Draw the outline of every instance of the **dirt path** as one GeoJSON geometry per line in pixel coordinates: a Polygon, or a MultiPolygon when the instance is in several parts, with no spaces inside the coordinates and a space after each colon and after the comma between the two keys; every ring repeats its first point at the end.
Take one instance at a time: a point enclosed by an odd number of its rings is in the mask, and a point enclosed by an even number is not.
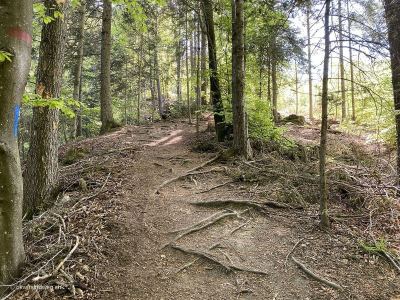
{"type": "MultiPolygon", "coordinates": [[[[101,299],[300,299],[391,299],[398,284],[395,274],[387,274],[387,266],[374,265],[352,258],[357,247],[348,235],[337,236],[320,233],[316,228],[316,219],[308,215],[316,212],[290,212],[272,209],[266,214],[240,207],[205,208],[192,205],[187,202],[226,199],[247,200],[255,198],[252,192],[258,186],[242,186],[238,184],[230,184],[206,193],[199,192],[232,179],[222,172],[214,172],[189,177],[166,186],[157,194],[153,194],[158,186],[164,181],[189,170],[212,158],[216,154],[200,154],[191,151],[188,143],[194,136],[194,129],[186,124],[171,124],[160,124],[142,128],[132,127],[118,133],[123,135],[122,144],[113,145],[118,149],[131,144],[140,145],[142,150],[132,158],[121,159],[112,167],[116,170],[113,180],[119,182],[118,201],[122,206],[111,231],[110,247],[107,251],[109,260],[99,269],[103,282],[101,299]],[[183,237],[175,243],[181,247],[212,253],[219,261],[249,269],[263,271],[266,275],[242,271],[227,272],[223,267],[209,261],[163,246],[172,240],[179,233],[170,233],[179,229],[186,228],[227,208],[243,214],[228,217],[209,227],[183,237]],[[296,243],[295,256],[323,276],[344,286],[347,292],[340,293],[305,276],[287,256],[296,243]],[[211,251],[207,250],[215,244],[219,245],[211,251]],[[369,272],[381,277],[368,276],[369,272]]],[[[211,170],[215,165],[204,168],[211,170]]]]}

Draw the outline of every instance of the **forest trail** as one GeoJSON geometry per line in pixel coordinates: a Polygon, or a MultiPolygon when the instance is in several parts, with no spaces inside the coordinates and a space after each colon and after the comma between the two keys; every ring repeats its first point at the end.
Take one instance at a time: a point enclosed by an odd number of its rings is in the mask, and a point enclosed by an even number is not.
{"type": "MultiPolygon", "coordinates": [[[[259,184],[230,183],[208,192],[201,192],[232,180],[222,168],[238,168],[237,164],[229,165],[213,163],[198,171],[208,171],[219,168],[214,172],[189,176],[167,185],[155,193],[157,189],[163,182],[181,174],[213,158],[216,154],[196,153],[190,148],[196,135],[194,126],[178,122],[174,123],[158,123],[141,127],[129,127],[95,140],[96,146],[91,148],[108,153],[120,151],[118,160],[104,160],[101,165],[109,171],[109,184],[116,186],[105,196],[119,208],[107,225],[109,232],[104,257],[97,268],[98,280],[102,283],[95,289],[101,299],[280,299],[393,299],[400,286],[395,274],[386,263],[366,262],[359,250],[354,236],[343,228],[334,234],[324,234],[317,229],[316,210],[298,211],[267,208],[263,213],[245,206],[199,207],[188,203],[213,200],[274,200],[274,191],[270,191],[265,199],[255,192],[259,184]],[[265,272],[264,275],[243,271],[228,271],[221,266],[194,255],[189,255],[165,245],[173,240],[182,232],[177,230],[187,228],[219,212],[229,213],[233,211],[239,214],[229,216],[210,226],[180,238],[174,244],[184,248],[211,254],[211,259],[216,259],[226,265],[232,264],[243,268],[265,272]],[[345,287],[346,293],[341,293],[307,277],[288,257],[292,250],[296,258],[320,275],[345,287]],[[124,153],[125,149],[133,148],[134,152],[124,153]]],[[[87,145],[91,140],[81,142],[87,145]]]]}
{"type": "MultiPolygon", "coordinates": [[[[65,299],[75,293],[79,299],[125,300],[164,299],[233,299],[320,300],[325,299],[400,300],[400,280],[394,268],[384,259],[360,251],[359,240],[380,224],[396,226],[388,222],[390,215],[380,213],[375,220],[367,213],[350,209],[342,189],[332,191],[331,213],[334,219],[331,233],[320,232],[318,226],[318,193],[314,161],[304,163],[286,158],[278,153],[264,153],[253,163],[224,158],[209,162],[218,155],[218,148],[201,153],[197,147],[201,141],[212,142],[213,134],[206,131],[206,123],[202,123],[200,137],[196,136],[196,128],[182,121],[170,121],[138,126],[128,126],[107,135],[74,142],[61,147],[62,166],[60,170],[62,191],[55,207],[25,224],[24,234],[29,262],[24,270],[20,288],[13,291],[9,299],[65,299]],[[61,275],[47,281],[35,281],[35,275],[46,276],[76,244],[77,249],[66,262],[61,275]],[[340,285],[344,291],[334,289],[307,276],[291,259],[291,255],[320,277],[340,285]],[[29,287],[37,282],[62,289],[38,291],[29,287]],[[206,163],[210,163],[177,180],[160,187],[165,182],[206,163]],[[292,207],[276,208],[276,203],[289,203],[292,207]],[[196,205],[192,203],[217,202],[210,205],[196,205]],[[292,209],[297,205],[303,205],[305,209],[292,209]],[[247,203],[232,203],[232,201],[247,201],[247,203]],[[264,206],[268,200],[272,206],[264,206]]],[[[313,143],[319,133],[313,128],[291,127],[287,133],[313,143]]],[[[363,142],[342,133],[338,145],[345,158],[349,160],[348,141],[363,142]]],[[[394,246],[399,232],[393,226],[394,246]]]]}

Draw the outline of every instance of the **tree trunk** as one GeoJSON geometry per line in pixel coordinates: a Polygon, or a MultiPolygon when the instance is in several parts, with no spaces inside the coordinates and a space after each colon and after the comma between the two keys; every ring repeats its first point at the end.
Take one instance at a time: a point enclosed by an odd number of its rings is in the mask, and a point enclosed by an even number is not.
{"type": "Polygon", "coordinates": [[[244,41],[244,0],[232,0],[232,100],[233,122],[234,151],[237,155],[244,156],[246,159],[250,157],[245,111],[244,89],[245,81],[245,64],[244,60],[245,56],[244,41]]]}
{"type": "Polygon", "coordinates": [[[384,3],[387,24],[388,28],[388,32],[390,48],[391,63],[392,73],[392,79],[394,95],[394,105],[396,114],[397,146],[397,153],[398,175],[400,179],[400,113],[400,0],[385,0],[384,3]]]}
{"type": "MultiPolygon", "coordinates": [[[[1,49],[13,55],[11,63],[7,61],[0,63],[0,121],[2,125],[0,133],[0,193],[1,197],[0,206],[0,285],[8,284],[18,275],[20,268],[24,261],[24,251],[22,233],[22,211],[23,189],[20,159],[18,145],[18,130],[20,106],[30,67],[31,58],[32,28],[32,5],[31,1],[13,0],[2,0],[0,14],[0,44],[1,49]]],[[[0,286],[0,296],[6,288],[0,286]]]]}
{"type": "MultiPolygon", "coordinates": [[[[85,5],[87,4],[83,0],[80,5],[79,12],[79,26],[77,40],[77,52],[76,63],[74,73],[74,78],[73,97],[76,101],[80,101],[80,92],[82,75],[82,71],[84,55],[84,37],[85,15],[85,5]]],[[[75,138],[82,135],[81,125],[78,132],[78,126],[81,121],[82,116],[81,113],[82,109],[78,109],[75,111],[76,115],[74,119],[74,126],[72,135],[75,138]]]]}
{"type": "Polygon", "coordinates": [[[191,113],[190,84],[190,76],[189,65],[190,45],[188,49],[189,39],[188,13],[186,13],[185,27],[186,47],[186,58],[185,62],[186,66],[186,82],[187,104],[188,112],[189,124],[193,123],[192,122],[191,113]]]}
{"type": "Polygon", "coordinates": [[[205,28],[202,28],[201,33],[201,104],[203,105],[207,105],[207,90],[208,86],[207,82],[207,35],[205,31],[205,28]]]}
{"type": "Polygon", "coordinates": [[[322,119],[321,130],[320,153],[320,211],[321,227],[324,229],[328,229],[330,225],[329,223],[328,208],[328,203],[326,169],[326,158],[327,140],[328,118],[328,88],[329,66],[330,44],[330,30],[329,26],[330,8],[331,0],[325,0],[325,19],[324,23],[325,35],[325,44],[324,63],[323,72],[322,95],[322,119]]]}
{"type": "Polygon", "coordinates": [[[181,75],[182,71],[182,51],[181,49],[182,45],[181,34],[180,17],[177,22],[178,29],[177,36],[176,54],[177,68],[177,100],[180,105],[182,102],[182,79],[181,75]]]}
{"type": "Polygon", "coordinates": [[[312,83],[313,85],[312,72],[312,67],[311,46],[311,32],[310,21],[311,15],[310,17],[311,11],[311,0],[309,0],[309,1],[307,5],[307,37],[308,65],[308,74],[309,78],[308,82],[309,88],[309,119],[313,121],[313,88],[312,83]]]}
{"type": "Polygon", "coordinates": [[[353,54],[352,51],[352,43],[351,38],[352,40],[351,27],[351,22],[350,18],[351,16],[349,8],[349,4],[350,0],[347,0],[347,5],[348,21],[348,25],[349,45],[349,54],[350,70],[351,90],[351,95],[352,115],[352,121],[356,121],[356,109],[355,105],[354,78],[353,54]]]}
{"type": "Polygon", "coordinates": [[[343,23],[342,18],[343,20],[342,13],[342,0],[338,0],[338,4],[339,24],[339,52],[340,74],[341,84],[340,91],[341,89],[342,107],[342,121],[346,119],[347,115],[346,93],[345,80],[344,58],[343,41],[343,23]]]}
{"type": "Polygon", "coordinates": [[[297,62],[295,62],[295,86],[296,102],[296,115],[300,114],[299,113],[299,88],[298,71],[297,62]]]}
{"type": "MultiPolygon", "coordinates": [[[[58,143],[59,113],[58,109],[54,109],[48,107],[37,107],[33,109],[33,114],[31,131],[30,146],[24,177],[24,204],[25,212],[30,216],[36,211],[51,206],[54,201],[58,177],[58,143]]],[[[61,91],[64,59],[65,37],[65,23],[64,18],[57,18],[48,24],[44,24],[42,30],[36,84],[36,94],[40,96],[44,99],[50,100],[61,96],[61,91]]],[[[63,12],[67,11],[67,4],[57,4],[57,0],[45,0],[44,4],[46,8],[46,15],[53,16],[54,9],[63,12]]]]}
{"type": "Polygon", "coordinates": [[[138,80],[138,89],[137,108],[137,123],[140,124],[141,112],[140,105],[141,107],[142,88],[142,84],[143,60],[143,36],[141,32],[140,36],[140,40],[139,42],[140,46],[138,58],[138,69],[139,73],[138,80]]]}
{"type": "Polygon", "coordinates": [[[199,132],[200,123],[201,105],[201,66],[200,49],[201,35],[200,20],[198,17],[197,24],[196,41],[195,45],[196,45],[195,49],[196,59],[196,129],[197,135],[199,132]]]}
{"type": "Polygon", "coordinates": [[[210,91],[213,108],[215,125],[218,140],[222,142],[225,138],[225,118],[223,105],[221,97],[221,93],[219,80],[218,75],[218,68],[215,33],[214,25],[213,10],[213,6],[211,0],[202,0],[202,6],[207,34],[208,44],[209,59],[210,81],[210,91]]]}
{"type": "Polygon", "coordinates": [[[272,58],[271,65],[271,70],[272,90],[272,111],[275,124],[276,123],[279,121],[279,117],[277,107],[278,103],[278,94],[277,75],[277,65],[276,58],[272,58]]]}
{"type": "Polygon", "coordinates": [[[101,134],[107,133],[112,129],[118,127],[118,125],[115,121],[113,117],[112,105],[111,86],[111,80],[110,76],[111,70],[111,35],[112,13],[112,5],[111,0],[103,0],[102,28],[101,56],[101,76],[100,74],[101,88],[100,96],[101,104],[101,120],[102,124],[101,129],[101,134]]]}

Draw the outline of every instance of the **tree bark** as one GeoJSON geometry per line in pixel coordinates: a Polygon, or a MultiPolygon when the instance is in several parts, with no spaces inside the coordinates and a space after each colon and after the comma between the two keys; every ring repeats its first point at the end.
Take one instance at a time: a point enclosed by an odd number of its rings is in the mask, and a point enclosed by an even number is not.
{"type": "Polygon", "coordinates": [[[329,66],[330,44],[330,31],[329,24],[330,12],[330,8],[331,0],[325,0],[325,18],[324,22],[325,36],[325,41],[324,62],[323,71],[322,94],[322,117],[321,130],[320,153],[320,211],[321,227],[324,229],[328,229],[330,225],[329,223],[328,208],[328,203],[326,169],[326,158],[327,140],[328,118],[328,88],[329,66]]]}
{"type": "Polygon", "coordinates": [[[232,0],[232,100],[233,122],[233,133],[234,141],[233,145],[235,153],[246,158],[246,159],[250,157],[249,144],[247,130],[245,111],[244,86],[245,84],[245,58],[244,35],[244,0],[232,0]]]}
{"type": "Polygon", "coordinates": [[[344,60],[343,39],[343,26],[342,5],[342,0],[338,0],[338,4],[339,24],[339,53],[340,75],[341,84],[340,88],[342,101],[342,121],[346,119],[347,115],[346,91],[345,82],[345,77],[344,60]]]}
{"type": "Polygon", "coordinates": [[[204,26],[202,26],[201,35],[201,104],[203,105],[207,105],[207,90],[208,86],[207,82],[207,34],[206,34],[204,26]]]}
{"type": "Polygon", "coordinates": [[[308,82],[309,92],[309,119],[313,121],[313,90],[312,67],[311,46],[311,34],[310,21],[311,15],[310,17],[311,11],[311,0],[309,0],[308,4],[307,5],[307,38],[308,66],[308,74],[309,78],[308,82]]]}
{"type": "MultiPolygon", "coordinates": [[[[24,251],[22,233],[22,211],[23,189],[20,159],[18,145],[18,130],[20,105],[26,84],[31,62],[32,24],[32,2],[19,0],[2,0],[0,6],[0,48],[13,55],[11,62],[6,61],[0,64],[0,123],[2,124],[0,132],[0,237],[0,285],[9,284],[11,280],[17,276],[24,260],[24,251]]],[[[0,296],[6,288],[0,286],[0,296]]]]}
{"type": "MultiPolygon", "coordinates": [[[[85,16],[85,11],[86,1],[82,0],[79,10],[79,26],[77,40],[77,52],[76,63],[74,73],[74,82],[73,97],[76,101],[80,101],[82,73],[83,62],[84,56],[84,38],[85,16]]],[[[76,109],[76,115],[74,120],[73,137],[75,138],[82,135],[82,128],[81,124],[82,122],[82,118],[81,109],[76,109]]]]}
{"type": "Polygon", "coordinates": [[[118,124],[114,121],[112,106],[111,85],[111,42],[112,44],[111,37],[112,11],[112,4],[111,0],[103,0],[102,28],[101,56],[101,73],[100,77],[101,85],[100,97],[101,105],[101,120],[102,124],[100,133],[103,134],[108,132],[114,128],[118,127],[118,124]]]}
{"type": "MultiPolygon", "coordinates": [[[[33,114],[31,131],[30,146],[24,177],[24,208],[26,213],[30,216],[37,211],[48,207],[52,205],[54,201],[58,177],[58,144],[59,110],[48,107],[34,107],[33,114]]],[[[39,59],[37,71],[36,88],[36,94],[45,99],[51,100],[60,97],[61,93],[64,59],[65,37],[65,23],[64,18],[57,18],[48,24],[43,24],[40,46],[39,59]]],[[[58,5],[56,0],[45,0],[44,4],[46,8],[46,15],[53,16],[55,10],[62,12],[66,12],[68,3],[58,5]]]]}
{"type": "Polygon", "coordinates": [[[386,18],[388,29],[388,34],[389,40],[391,61],[392,75],[392,79],[394,95],[394,102],[396,122],[397,138],[397,152],[398,178],[400,178],[400,0],[385,0],[384,3],[386,18]]]}
{"type": "Polygon", "coordinates": [[[277,107],[278,103],[278,93],[277,74],[277,63],[276,58],[272,58],[271,65],[271,70],[272,90],[272,111],[275,124],[276,123],[279,121],[279,117],[277,107]]]}
{"type": "Polygon", "coordinates": [[[186,82],[187,104],[188,112],[189,124],[192,124],[191,110],[191,106],[190,87],[190,80],[189,61],[190,49],[189,36],[188,14],[186,11],[185,27],[186,47],[186,58],[185,62],[186,66],[186,82]]]}
{"type": "Polygon", "coordinates": [[[225,119],[223,103],[222,102],[220,86],[218,74],[218,67],[216,45],[215,33],[214,24],[213,9],[212,0],[202,0],[202,10],[204,15],[204,19],[207,33],[208,46],[209,58],[210,82],[210,91],[213,108],[215,125],[217,137],[219,141],[223,141],[226,135],[225,128],[225,119]]]}
{"type": "Polygon", "coordinates": [[[352,115],[352,121],[356,121],[356,114],[355,97],[354,76],[353,54],[352,49],[352,43],[351,38],[352,40],[351,27],[351,21],[350,17],[351,17],[349,6],[349,4],[350,0],[347,0],[347,4],[348,24],[349,46],[349,54],[350,70],[351,90],[351,95],[352,115]]]}

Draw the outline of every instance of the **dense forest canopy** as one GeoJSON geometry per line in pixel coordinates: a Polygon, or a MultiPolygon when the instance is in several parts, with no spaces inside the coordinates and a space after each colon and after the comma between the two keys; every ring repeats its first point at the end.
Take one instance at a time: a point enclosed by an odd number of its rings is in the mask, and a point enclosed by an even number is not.
{"type": "MultiPolygon", "coordinates": [[[[194,127],[198,140],[203,135],[205,121],[212,141],[224,149],[217,158],[230,157],[261,172],[262,167],[251,165],[262,160],[259,155],[276,152],[286,159],[301,158],[306,163],[315,162],[294,179],[316,179],[313,185],[318,187],[318,215],[320,228],[327,232],[331,227],[330,201],[335,198],[330,186],[344,184],[346,179],[356,181],[353,171],[364,167],[369,173],[361,178],[375,178],[381,201],[395,206],[398,202],[400,161],[400,0],[29,0],[0,0],[0,164],[0,294],[10,291],[8,284],[19,274],[25,260],[23,219],[29,222],[52,208],[71,186],[78,185],[84,191],[88,188],[83,177],[66,188],[61,183],[62,165],[60,155],[66,147],[102,135],[176,121],[185,122],[187,128],[194,127]],[[330,136],[335,134],[363,138],[366,146],[385,152],[388,156],[369,159],[358,158],[346,174],[333,178],[336,150],[330,143],[330,136]],[[304,146],[298,140],[306,130],[318,133],[317,145],[304,146]],[[386,166],[378,170],[365,165],[377,160],[386,162],[386,166]],[[389,177],[384,174],[389,168],[393,171],[389,177]]],[[[400,271],[398,253],[382,250],[374,238],[374,248],[400,271]]],[[[362,184],[358,182],[358,187],[338,187],[340,199],[351,199],[351,206],[362,198],[349,196],[362,184]]],[[[51,275],[36,274],[40,281],[57,275],[63,269],[61,264],[51,275]]],[[[368,208],[366,195],[356,209],[368,208]]],[[[215,160],[188,172],[187,177],[215,160]]],[[[181,178],[177,177],[165,182],[159,189],[181,178]]],[[[398,234],[384,232],[393,240],[397,240],[398,234]]],[[[238,181],[245,182],[252,180],[241,174],[238,181]]],[[[74,148],[70,154],[86,156],[74,148]]],[[[369,217],[372,225],[373,213],[380,209],[371,209],[369,217]]],[[[367,181],[362,188],[370,188],[371,182],[367,181]]],[[[398,212],[391,220],[399,220],[398,212]]],[[[110,177],[110,172],[99,194],[110,177]]],[[[299,191],[296,197],[303,198],[299,191]]]]}

